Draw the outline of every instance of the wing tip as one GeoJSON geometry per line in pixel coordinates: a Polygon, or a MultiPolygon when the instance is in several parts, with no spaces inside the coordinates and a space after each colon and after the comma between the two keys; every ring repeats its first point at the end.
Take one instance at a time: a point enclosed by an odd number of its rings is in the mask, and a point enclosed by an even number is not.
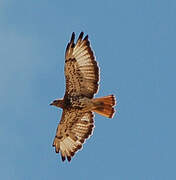
{"type": "Polygon", "coordinates": [[[85,41],[89,42],[88,39],[88,34],[84,37],[83,41],[85,41]]]}
{"type": "Polygon", "coordinates": [[[70,43],[73,42],[74,42],[75,36],[75,32],[72,32],[70,43]]]}
{"type": "Polygon", "coordinates": [[[68,163],[69,162],[71,161],[71,156],[67,156],[68,163]]]}
{"type": "Polygon", "coordinates": [[[80,34],[78,39],[82,39],[84,34],[83,30],[80,34]]]}
{"type": "MultiPolygon", "coordinates": [[[[82,40],[83,36],[84,36],[84,32],[82,30],[78,38],[78,40],[82,40]]],[[[86,35],[83,40],[83,41],[87,41],[88,39],[88,35],[86,35]]]]}
{"type": "Polygon", "coordinates": [[[64,162],[66,158],[64,158],[66,157],[61,155],[62,161],[64,162]]]}
{"type": "MultiPolygon", "coordinates": [[[[75,32],[72,32],[70,43],[74,43],[75,37],[75,32]]],[[[78,38],[78,40],[82,40],[84,33],[82,30],[78,38]]],[[[87,41],[89,36],[88,37],[88,33],[84,38],[83,41],[87,41]]]]}

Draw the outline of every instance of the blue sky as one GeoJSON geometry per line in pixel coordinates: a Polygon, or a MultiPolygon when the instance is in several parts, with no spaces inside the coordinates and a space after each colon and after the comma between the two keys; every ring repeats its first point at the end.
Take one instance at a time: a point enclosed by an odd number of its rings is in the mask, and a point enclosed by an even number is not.
{"type": "Polygon", "coordinates": [[[109,179],[116,180],[161,180],[176,179],[175,169],[176,165],[176,145],[175,141],[176,135],[175,129],[176,125],[175,105],[176,99],[176,85],[175,81],[176,73],[176,20],[176,1],[172,0],[165,1],[161,0],[126,0],[78,1],[34,0],[27,1],[21,0],[0,0],[0,80],[1,84],[0,93],[0,113],[1,117],[0,126],[0,167],[1,171],[0,178],[8,180],[53,179],[98,179],[105,180],[109,179]],[[82,31],[89,35],[90,41],[101,69],[101,79],[98,97],[114,93],[117,99],[116,114],[112,120],[96,115],[94,135],[84,144],[84,148],[76,154],[70,163],[62,163],[59,155],[55,154],[52,144],[58,122],[61,116],[61,111],[49,106],[50,101],[63,96],[65,87],[64,72],[64,55],[66,46],[73,31],[78,35],[82,31]]]}

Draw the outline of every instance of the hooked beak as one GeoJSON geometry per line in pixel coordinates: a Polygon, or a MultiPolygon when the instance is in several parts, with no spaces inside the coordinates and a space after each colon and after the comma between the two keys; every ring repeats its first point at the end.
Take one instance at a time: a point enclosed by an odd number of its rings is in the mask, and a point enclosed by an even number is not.
{"type": "Polygon", "coordinates": [[[48,105],[54,105],[53,102],[48,105]]]}

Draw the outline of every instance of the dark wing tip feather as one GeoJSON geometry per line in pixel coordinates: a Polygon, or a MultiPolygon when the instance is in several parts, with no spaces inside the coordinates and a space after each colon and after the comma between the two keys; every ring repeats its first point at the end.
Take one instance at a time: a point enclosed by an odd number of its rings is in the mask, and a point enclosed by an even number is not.
{"type": "Polygon", "coordinates": [[[62,156],[61,154],[62,161],[65,161],[65,156],[62,156]]]}
{"type": "Polygon", "coordinates": [[[69,156],[67,156],[67,160],[70,162],[71,161],[71,157],[69,156]]]}
{"type": "Polygon", "coordinates": [[[73,31],[70,42],[71,48],[73,48],[75,44],[74,43],[75,37],[75,33],[73,31]]]}
{"type": "Polygon", "coordinates": [[[88,35],[86,35],[84,39],[83,40],[83,41],[87,41],[89,43],[88,39],[88,35]]]}
{"type": "Polygon", "coordinates": [[[71,38],[70,43],[73,43],[75,38],[75,33],[73,31],[71,38]]]}
{"type": "Polygon", "coordinates": [[[56,153],[60,153],[59,152],[56,148],[55,151],[56,153]]]}
{"type": "Polygon", "coordinates": [[[65,58],[68,52],[70,47],[73,48],[75,44],[74,43],[75,35],[74,31],[71,36],[71,40],[70,41],[67,45],[65,53],[65,58]]]}
{"type": "Polygon", "coordinates": [[[79,36],[78,40],[81,39],[82,40],[84,33],[85,32],[81,32],[79,36]]]}
{"type": "Polygon", "coordinates": [[[55,152],[58,153],[59,153],[60,149],[60,147],[59,146],[55,146],[55,152]]]}

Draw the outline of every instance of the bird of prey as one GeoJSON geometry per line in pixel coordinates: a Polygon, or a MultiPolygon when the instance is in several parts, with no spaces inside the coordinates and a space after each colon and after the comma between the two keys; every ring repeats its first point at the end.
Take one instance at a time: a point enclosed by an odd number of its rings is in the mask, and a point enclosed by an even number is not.
{"type": "Polygon", "coordinates": [[[98,89],[99,73],[99,68],[96,61],[92,49],[91,51],[90,43],[88,39],[88,35],[83,38],[84,33],[81,32],[76,43],[74,41],[75,37],[75,33],[73,31],[70,41],[67,46],[65,54],[65,70],[64,68],[66,83],[66,89],[65,94],[63,99],[59,99],[55,100],[50,104],[63,109],[62,116],[57,128],[56,133],[53,144],[55,148],[56,153],[60,153],[63,162],[66,158],[69,162],[71,159],[78,150],[81,149],[84,142],[92,133],[94,127],[93,112],[97,113],[108,118],[112,118],[114,114],[115,97],[113,95],[109,95],[104,97],[97,98],[93,98],[95,93],[97,93],[98,89]]]}

